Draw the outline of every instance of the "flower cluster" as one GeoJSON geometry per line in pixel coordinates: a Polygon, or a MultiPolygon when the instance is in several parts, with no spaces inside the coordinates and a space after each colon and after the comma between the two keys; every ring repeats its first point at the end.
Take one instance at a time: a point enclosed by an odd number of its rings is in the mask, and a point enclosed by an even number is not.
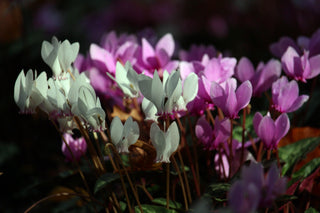
{"type": "MultiPolygon", "coordinates": [[[[14,99],[22,113],[30,113],[45,112],[63,137],[62,151],[68,161],[78,162],[88,149],[93,166],[98,176],[106,173],[107,163],[122,177],[123,170],[129,182],[138,205],[142,211],[136,190],[132,185],[126,166],[122,162],[120,155],[129,156],[130,171],[139,170],[162,170],[162,163],[167,164],[167,208],[169,208],[170,163],[172,162],[177,172],[183,193],[186,211],[191,200],[191,192],[183,161],[184,153],[188,158],[197,197],[201,196],[199,169],[194,165],[198,163],[197,151],[204,149],[207,154],[206,164],[209,176],[214,171],[218,178],[228,181],[241,169],[241,179],[234,183],[228,195],[230,206],[233,212],[253,212],[260,208],[268,208],[278,196],[285,192],[286,179],[280,177],[278,167],[273,163],[268,173],[264,175],[261,157],[266,153],[268,161],[279,157],[270,158],[274,151],[278,152],[279,141],[288,133],[290,126],[289,113],[296,111],[309,99],[309,95],[299,95],[299,81],[303,82],[320,74],[320,53],[313,48],[318,45],[319,32],[310,39],[304,38],[301,52],[293,41],[286,39],[272,46],[272,50],[277,53],[281,60],[271,59],[265,64],[261,62],[255,67],[249,58],[243,57],[238,61],[233,57],[226,57],[216,51],[214,47],[194,46],[188,51],[176,49],[172,34],[166,34],[155,43],[146,37],[123,34],[118,37],[114,31],[104,36],[100,44],[91,44],[87,57],[79,54],[79,43],[62,42],[53,36],[51,43],[46,41],[42,43],[41,54],[42,58],[52,71],[52,76],[47,79],[47,73],[43,72],[38,75],[30,69],[26,74],[21,70],[14,87],[14,99]],[[256,108],[252,99],[264,97],[268,97],[270,111],[264,116],[256,108]],[[77,128],[83,137],[71,135],[77,128]],[[241,136],[236,138],[235,128],[241,129],[241,136]],[[246,161],[251,161],[250,167],[242,167],[246,161]],[[192,138],[193,158],[189,148],[191,142],[192,138]],[[99,97],[110,100],[101,103],[99,97]],[[180,167],[175,158],[176,152],[179,158],[180,167]],[[184,173],[184,181],[180,173],[180,168],[184,173]],[[246,121],[246,116],[251,116],[251,120],[246,121]],[[180,60],[175,57],[179,51],[180,60]],[[134,162],[144,162],[134,166],[134,162]],[[245,122],[250,122],[248,128],[245,122]]],[[[124,189],[130,213],[130,200],[124,189]]]]}

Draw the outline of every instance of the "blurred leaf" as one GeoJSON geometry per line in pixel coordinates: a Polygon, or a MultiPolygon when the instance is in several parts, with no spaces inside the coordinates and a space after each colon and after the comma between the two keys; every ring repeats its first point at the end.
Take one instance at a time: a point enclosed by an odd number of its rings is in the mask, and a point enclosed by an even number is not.
{"type": "Polygon", "coordinates": [[[312,208],[307,209],[304,213],[318,213],[320,212],[315,209],[311,207],[312,208]]]}
{"type": "Polygon", "coordinates": [[[286,163],[285,164],[282,169],[282,175],[287,175],[291,176],[288,174],[292,173],[293,167],[301,160],[310,152],[314,150],[320,143],[320,137],[316,137],[318,138],[310,138],[304,139],[289,145],[279,148],[279,156],[282,161],[286,163]]]}
{"type": "Polygon", "coordinates": [[[320,167],[318,167],[313,173],[302,181],[299,187],[300,192],[301,191],[305,190],[309,192],[310,193],[311,193],[314,187],[315,180],[320,176],[320,167]]]}
{"type": "Polygon", "coordinates": [[[292,176],[292,180],[289,182],[291,183],[295,182],[300,179],[303,179],[307,177],[313,173],[319,166],[320,168],[320,158],[315,158],[305,165],[298,171],[293,174],[292,176]]]}
{"type": "Polygon", "coordinates": [[[94,189],[94,193],[98,192],[100,190],[110,183],[118,179],[119,179],[119,174],[110,173],[106,173],[99,177],[99,178],[96,182],[94,189]]]}
{"type": "Polygon", "coordinates": [[[78,197],[74,197],[74,198],[69,199],[63,202],[58,202],[52,210],[53,213],[70,212],[79,212],[80,210],[79,208],[75,208],[77,207],[77,203],[79,199],[78,197]]]}
{"type": "MultiPolygon", "coordinates": [[[[172,208],[177,209],[182,208],[182,204],[178,202],[170,200],[169,201],[169,207],[172,208]]],[[[153,203],[163,205],[161,206],[166,206],[166,198],[156,198],[152,200],[153,203]]]]}
{"type": "MultiPolygon", "coordinates": [[[[169,210],[164,207],[160,206],[146,204],[142,204],[144,205],[141,205],[143,211],[147,213],[177,213],[177,211],[175,210],[169,209],[169,210]]],[[[135,206],[135,212],[140,213],[141,213],[140,208],[139,210],[139,206],[135,206]]]]}
{"type": "Polygon", "coordinates": [[[127,206],[127,204],[125,202],[121,201],[119,203],[121,211],[124,212],[127,206]]]}
{"type": "Polygon", "coordinates": [[[0,145],[0,165],[3,165],[4,163],[15,155],[19,152],[18,146],[15,144],[11,143],[7,143],[1,142],[0,145]]]}
{"type": "Polygon", "coordinates": [[[226,198],[226,194],[230,188],[231,186],[231,184],[227,183],[218,183],[216,184],[211,184],[209,187],[209,192],[212,198],[217,201],[219,202],[223,202],[227,200],[226,198]]]}

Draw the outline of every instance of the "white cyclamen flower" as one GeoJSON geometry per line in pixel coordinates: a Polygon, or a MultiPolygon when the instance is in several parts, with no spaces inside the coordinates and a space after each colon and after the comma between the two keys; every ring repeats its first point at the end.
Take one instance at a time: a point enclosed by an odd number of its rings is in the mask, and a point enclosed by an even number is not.
{"type": "Polygon", "coordinates": [[[170,75],[167,78],[166,70],[163,75],[164,76],[164,80],[162,83],[156,70],[152,79],[150,77],[143,75],[144,74],[139,75],[139,80],[138,82],[140,91],[144,96],[146,98],[154,104],[157,109],[158,114],[168,113],[172,113],[174,110],[177,102],[181,95],[182,89],[179,71],[172,71],[170,75]]]}
{"type": "Polygon", "coordinates": [[[87,81],[85,75],[81,74],[74,82],[71,87],[68,94],[68,103],[71,108],[71,112],[75,115],[78,116],[91,126],[92,129],[97,130],[101,130],[105,129],[105,117],[106,115],[103,109],[102,109],[100,101],[91,85],[87,81]]]}
{"type": "Polygon", "coordinates": [[[186,111],[187,109],[186,107],[189,102],[193,100],[196,96],[198,92],[198,76],[194,73],[190,73],[184,81],[183,83],[183,87],[182,96],[180,96],[178,101],[177,102],[177,111],[182,111],[180,110],[186,111]]]}
{"type": "Polygon", "coordinates": [[[137,123],[138,122],[134,122],[131,116],[127,119],[124,125],[122,123],[119,117],[115,116],[113,119],[110,126],[110,131],[112,142],[116,147],[119,152],[120,153],[124,152],[127,153],[129,152],[128,147],[133,144],[138,140],[139,136],[139,127],[137,123]]]}
{"type": "Polygon", "coordinates": [[[115,79],[109,72],[105,73],[112,79],[117,82],[118,85],[123,92],[125,96],[129,97],[130,98],[135,98],[139,96],[138,78],[138,74],[136,72],[132,67],[131,63],[128,61],[126,62],[125,67],[118,61],[116,65],[116,70],[115,79]]]}
{"type": "Polygon", "coordinates": [[[37,78],[37,74],[35,71],[35,76],[33,75],[33,71],[30,69],[25,76],[23,69],[20,73],[16,80],[14,88],[14,99],[19,108],[20,108],[21,112],[26,113],[30,113],[34,112],[35,108],[37,107],[43,102],[47,95],[48,85],[47,80],[47,76],[45,72],[42,72],[37,78]]]}
{"type": "Polygon", "coordinates": [[[79,43],[77,42],[70,44],[69,40],[65,40],[61,43],[56,37],[53,37],[51,43],[47,41],[43,41],[41,51],[41,56],[45,63],[52,69],[54,78],[62,79],[66,77],[65,75],[70,68],[72,63],[74,62],[78,54],[79,50],[79,43]]]}
{"type": "Polygon", "coordinates": [[[156,160],[157,162],[161,162],[170,163],[170,157],[172,153],[176,151],[178,147],[180,139],[179,132],[176,122],[173,122],[169,127],[166,132],[164,132],[160,129],[156,123],[152,123],[150,130],[150,136],[152,143],[156,150],[157,154],[156,160]]]}

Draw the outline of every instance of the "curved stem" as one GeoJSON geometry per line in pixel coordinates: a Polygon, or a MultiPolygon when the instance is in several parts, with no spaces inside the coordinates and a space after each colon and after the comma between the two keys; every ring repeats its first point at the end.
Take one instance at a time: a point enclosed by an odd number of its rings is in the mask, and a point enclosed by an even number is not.
{"type": "Polygon", "coordinates": [[[187,212],[188,210],[188,204],[187,197],[183,181],[178,165],[174,157],[174,154],[171,159],[172,159],[173,164],[178,174],[178,175],[181,185],[183,195],[185,204],[185,208],[187,212]]]}

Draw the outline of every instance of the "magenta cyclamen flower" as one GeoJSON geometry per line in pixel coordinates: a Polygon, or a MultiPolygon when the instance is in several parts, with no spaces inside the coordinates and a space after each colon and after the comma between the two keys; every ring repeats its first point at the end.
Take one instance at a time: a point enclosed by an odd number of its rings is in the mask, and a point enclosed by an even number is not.
{"type": "Polygon", "coordinates": [[[209,58],[215,57],[216,55],[216,49],[212,46],[196,45],[192,45],[189,51],[182,50],[179,52],[179,56],[180,60],[185,61],[191,62],[192,61],[201,61],[203,57],[205,54],[209,56],[209,58]]]}
{"type": "Polygon", "coordinates": [[[267,64],[266,65],[262,62],[260,62],[256,70],[256,72],[251,62],[248,58],[244,57],[242,57],[239,62],[237,66],[236,72],[235,74],[238,80],[242,82],[248,80],[251,82],[253,89],[253,96],[259,96],[264,92],[270,88],[273,82],[277,80],[280,76],[281,72],[281,63],[277,60],[273,59],[269,60],[267,64]]]}
{"type": "Polygon", "coordinates": [[[212,82],[211,90],[210,95],[214,104],[222,110],[225,116],[232,119],[240,117],[238,115],[239,111],[248,105],[250,101],[252,94],[252,86],[250,82],[248,80],[242,83],[236,91],[237,84],[236,79],[232,78],[230,78],[225,82],[220,85],[216,82],[212,82]]]}
{"type": "Polygon", "coordinates": [[[284,76],[275,82],[274,82],[272,86],[272,99],[273,103],[272,107],[276,109],[278,111],[282,113],[287,113],[295,111],[301,107],[303,103],[307,101],[309,97],[308,95],[303,95],[299,96],[299,88],[297,82],[294,80],[288,82],[288,79],[284,76]]]}
{"type": "Polygon", "coordinates": [[[230,136],[231,128],[230,120],[226,118],[220,121],[218,117],[218,115],[215,119],[215,125],[213,130],[209,123],[206,120],[204,114],[197,122],[195,129],[195,132],[197,137],[204,146],[206,149],[211,150],[218,148],[219,144],[223,143],[228,140],[230,136]]]}
{"type": "Polygon", "coordinates": [[[301,56],[297,53],[295,49],[291,47],[288,47],[288,48],[281,58],[282,65],[285,72],[288,76],[298,81],[306,82],[307,79],[310,79],[316,77],[320,72],[320,55],[312,56],[314,57],[309,58],[309,51],[304,51],[304,54],[301,56]]]}
{"type": "Polygon", "coordinates": [[[175,44],[173,38],[171,34],[166,34],[160,39],[154,49],[152,46],[144,37],[142,40],[142,44],[139,48],[136,53],[137,58],[137,62],[134,67],[134,69],[140,72],[147,71],[143,73],[151,77],[153,76],[153,71],[157,70],[161,78],[164,70],[166,70],[170,73],[178,67],[179,61],[172,61],[171,58],[174,52],[175,44]]]}
{"type": "Polygon", "coordinates": [[[290,122],[288,116],[284,113],[279,116],[275,121],[271,118],[269,113],[265,116],[263,117],[258,111],[254,116],[253,121],[254,129],[257,135],[261,140],[263,142],[266,149],[277,149],[277,146],[280,140],[281,139],[286,135],[289,130],[290,126],[290,122]]]}
{"type": "Polygon", "coordinates": [[[81,156],[82,156],[86,153],[87,147],[87,145],[85,140],[83,137],[76,139],[73,138],[71,134],[66,133],[65,132],[63,136],[70,148],[72,152],[72,154],[71,154],[63,140],[62,143],[62,152],[65,156],[67,161],[73,162],[73,158],[72,155],[73,154],[74,157],[76,161],[79,161],[81,156]]]}
{"type": "Polygon", "coordinates": [[[232,210],[232,212],[238,213],[242,213],[255,212],[259,208],[264,208],[272,206],[272,202],[274,201],[276,197],[284,193],[286,189],[286,178],[280,177],[280,172],[276,165],[277,164],[273,164],[266,175],[264,176],[263,167],[260,163],[256,163],[252,162],[249,167],[244,167],[241,172],[241,179],[235,182],[231,187],[228,197],[230,207],[232,210]]]}

